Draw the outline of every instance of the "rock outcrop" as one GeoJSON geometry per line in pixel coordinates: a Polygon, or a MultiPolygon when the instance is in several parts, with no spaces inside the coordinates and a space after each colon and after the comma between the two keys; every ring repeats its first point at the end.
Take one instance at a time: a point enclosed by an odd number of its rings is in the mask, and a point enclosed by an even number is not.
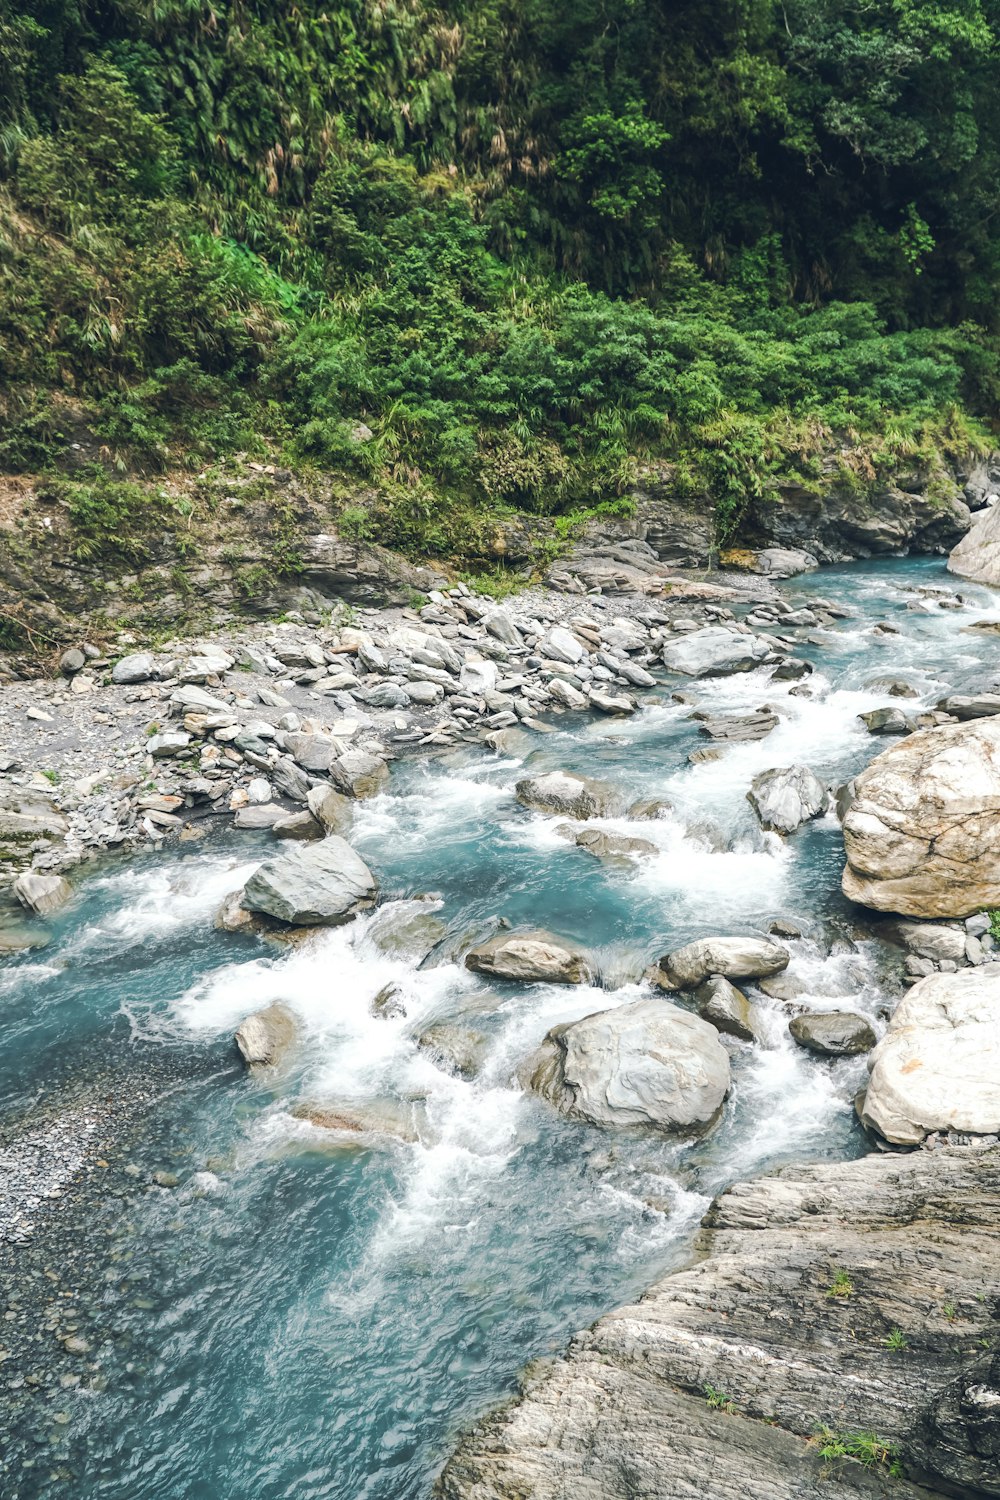
{"type": "Polygon", "coordinates": [[[737,1184],[711,1206],[692,1267],[661,1280],[637,1305],[622,1307],[575,1337],[565,1357],[528,1368],[520,1397],[472,1427],[437,1481],[437,1500],[725,1500],[824,1500],[958,1496],[976,1500],[1000,1494],[1000,1366],[992,1293],[1000,1277],[1000,1148],[959,1148],[784,1169],[769,1178],[737,1184]],[[870,1434],[877,1447],[870,1469],[846,1456],[847,1441],[856,1434],[870,1434]]]}
{"type": "Polygon", "coordinates": [[[855,778],[854,797],[843,822],[847,863],[842,882],[846,897],[881,911],[922,918],[962,917],[1000,905],[1000,719],[988,718],[918,732],[883,753],[855,778]]]}
{"type": "Polygon", "coordinates": [[[239,902],[245,910],[260,913],[286,923],[303,926],[330,925],[345,921],[371,905],[378,890],[375,877],[360,856],[339,836],[331,835],[317,843],[306,843],[260,866],[248,880],[239,902]]]}
{"type": "Polygon", "coordinates": [[[607,1127],[648,1126],[663,1130],[700,1130],[714,1122],[730,1085],[730,1062],[713,1025],[660,999],[643,999],[553,1028],[520,1072],[521,1081],[568,1117],[607,1127]]]}
{"type": "Polygon", "coordinates": [[[951,1130],[979,1134],[1000,1133],[1000,966],[993,964],[952,973],[936,973],[917,981],[895,1009],[888,1030],[869,1059],[870,1078],[862,1109],[862,1122],[895,1144],[918,1144],[928,1133],[951,1130]]]}
{"type": "Polygon", "coordinates": [[[987,585],[1000,586],[1000,505],[994,504],[987,507],[977,515],[970,529],[952,550],[947,564],[949,571],[963,578],[987,585]]]}

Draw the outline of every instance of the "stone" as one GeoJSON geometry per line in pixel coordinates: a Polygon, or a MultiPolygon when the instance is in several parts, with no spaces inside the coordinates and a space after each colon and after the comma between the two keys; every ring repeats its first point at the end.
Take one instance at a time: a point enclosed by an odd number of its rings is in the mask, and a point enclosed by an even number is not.
{"type": "Polygon", "coordinates": [[[753,779],[747,797],[764,829],[786,835],[792,833],[804,823],[820,816],[825,810],[828,799],[827,789],[809,768],[802,764],[789,767],[772,769],[761,773],[753,779]]]}
{"type": "Polygon", "coordinates": [[[862,1111],[862,1122],[894,1144],[916,1145],[929,1133],[944,1131],[992,1135],[1000,1131],[1000,966],[991,964],[950,973],[936,973],[918,980],[900,1002],[892,1016],[887,1031],[869,1059],[870,1077],[862,1111]]]}
{"type": "Polygon", "coordinates": [[[325,836],[325,831],[321,823],[307,809],[283,817],[272,824],[272,830],[276,838],[291,840],[311,840],[320,839],[325,836]]]}
{"type": "Polygon", "coordinates": [[[115,685],[131,685],[147,682],[156,674],[153,659],[149,654],[140,653],[123,657],[113,665],[111,676],[115,685]]]}
{"type": "Polygon", "coordinates": [[[275,789],[293,801],[306,803],[310,790],[309,778],[290,756],[283,756],[269,768],[269,775],[275,789]]]}
{"type": "Polygon", "coordinates": [[[296,1040],[297,1028],[295,1017],[284,1004],[277,1002],[245,1019],[235,1033],[235,1040],[244,1061],[248,1067],[271,1067],[280,1063],[296,1040]]]}
{"type": "Polygon", "coordinates": [[[877,910],[924,918],[958,918],[1000,906],[1000,718],[986,718],[920,731],[882,753],[855,778],[855,796],[842,822],[847,862],[841,883],[846,897],[877,910]]]}
{"type": "Polygon", "coordinates": [[[183,659],[174,675],[183,683],[204,683],[209,677],[220,677],[234,666],[234,659],[225,652],[212,652],[183,659]]]}
{"type": "Polygon", "coordinates": [[[22,906],[39,916],[47,916],[65,906],[72,896],[72,887],[64,877],[57,875],[46,875],[33,872],[24,872],[14,882],[12,888],[14,896],[22,906]]]}
{"type": "Polygon", "coordinates": [[[702,1131],[715,1121],[730,1086],[730,1061],[714,1027],[696,1016],[662,1000],[646,998],[553,1028],[519,1072],[520,1081],[568,1117],[607,1127],[647,1126],[666,1131],[702,1131]]]}
{"type": "Polygon", "coordinates": [[[147,741],[146,748],[148,753],[155,759],[161,759],[172,758],[182,753],[189,748],[192,742],[192,736],[184,731],[164,731],[154,735],[147,741]]]}
{"type": "Polygon", "coordinates": [[[700,1015],[720,1032],[745,1041],[757,1040],[761,1031],[760,1019],[756,1007],[752,1006],[743,993],[722,976],[716,975],[699,985],[695,995],[700,1015]]]}
{"type": "Polygon", "coordinates": [[[855,1013],[843,1011],[814,1011],[795,1016],[789,1023],[789,1032],[797,1043],[808,1050],[827,1056],[849,1056],[870,1051],[876,1044],[876,1034],[866,1018],[855,1013]]]}
{"type": "Polygon", "coordinates": [[[984,509],[977,514],[970,529],[951,551],[947,566],[949,571],[961,577],[994,587],[1000,585],[1000,507],[994,505],[984,509]]]}
{"type": "Polygon", "coordinates": [[[417,1039],[418,1048],[427,1053],[436,1064],[445,1070],[467,1079],[474,1078],[481,1069],[489,1044],[489,1039],[485,1034],[474,1029],[450,1023],[438,1023],[424,1030],[417,1039]]]}
{"type": "Polygon", "coordinates": [[[567,663],[573,665],[583,660],[588,654],[587,649],[572,632],[562,627],[556,626],[550,630],[544,638],[539,648],[541,654],[549,660],[567,663]]]}
{"type": "Polygon", "coordinates": [[[909,952],[919,957],[936,961],[949,960],[960,964],[964,959],[966,930],[963,926],[924,922],[894,921],[879,925],[878,934],[891,942],[897,943],[909,952]]]}
{"type": "Polygon", "coordinates": [[[539,929],[521,932],[502,932],[468,953],[464,961],[468,969],[491,977],[515,981],[572,984],[586,983],[592,975],[584,954],[548,932],[539,929]]]}
{"type": "Polygon", "coordinates": [[[709,626],[685,635],[680,639],[664,646],[662,654],[663,665],[669,670],[696,677],[728,674],[749,671],[759,665],[770,655],[771,647],[757,635],[730,630],[722,626],[709,626]]]}
{"type": "Polygon", "coordinates": [[[389,767],[384,759],[366,751],[350,749],[330,763],[329,774],[332,780],[341,791],[358,800],[370,799],[379,795],[389,780],[389,767]]]}
{"type": "Polygon", "coordinates": [[[506,645],[516,648],[523,648],[523,639],[520,631],[507,610],[499,607],[490,611],[483,617],[482,624],[489,633],[506,645]]]}
{"type": "Polygon", "coordinates": [[[273,803],[241,807],[235,812],[234,827],[246,830],[257,830],[273,828],[279,822],[287,818],[288,814],[287,809],[273,803]]]}
{"type": "MultiPolygon", "coordinates": [[[[748,715],[709,715],[699,720],[699,732],[715,741],[728,742],[749,742],[764,738],[776,728],[779,721],[776,715],[767,708],[748,715]]],[[[694,718],[700,717],[695,713],[694,718]]]]}
{"type": "Polygon", "coordinates": [[[350,800],[327,785],[319,785],[309,789],[306,799],[308,810],[318,821],[326,831],[342,833],[351,824],[352,816],[350,800]]]}
{"type": "Polygon", "coordinates": [[[911,732],[912,726],[906,715],[896,708],[882,708],[861,713],[857,716],[865,725],[869,733],[875,735],[905,735],[911,732]]]}
{"type": "Polygon", "coordinates": [[[407,1013],[401,987],[394,982],[389,982],[378,992],[371,1002],[369,1008],[370,1014],[378,1018],[389,1019],[405,1018],[407,1013]]]}
{"type": "Polygon", "coordinates": [[[589,698],[590,705],[604,713],[623,716],[632,714],[636,709],[636,703],[634,699],[621,695],[614,695],[597,688],[591,687],[589,698]]]}
{"type": "Polygon", "coordinates": [[[635,821],[656,821],[667,817],[673,810],[673,804],[665,799],[650,798],[638,800],[629,806],[627,813],[629,819],[635,821]]]}
{"type": "Polygon", "coordinates": [[[665,988],[682,990],[695,989],[712,975],[720,975],[731,980],[764,978],[778,973],[787,967],[790,955],[782,944],[770,939],[741,936],[725,936],[695,940],[659,960],[665,988]]]}
{"type": "Polygon", "coordinates": [[[943,1494],[983,1500],[997,1492],[997,1370],[995,1309],[991,1292],[1000,1278],[1000,1150],[955,1147],[905,1154],[875,1152],[853,1161],[781,1167],[752,1182],[737,1182],[710,1206],[692,1256],[631,1305],[618,1308],[574,1336],[564,1356],[536,1361],[523,1373],[518,1394],[473,1419],[437,1481],[436,1500],[762,1500],[938,1500],[943,1494]],[[901,1475],[824,1455],[816,1433],[874,1433],[897,1457],[901,1475]],[[891,1328],[900,1327],[908,1344],[903,1351],[885,1347],[891,1328]],[[847,1294],[827,1295],[836,1279],[847,1294]]]}
{"type": "Polygon", "coordinates": [[[415,899],[386,902],[378,908],[367,922],[364,942],[381,954],[396,959],[404,959],[416,965],[421,964],[446,935],[447,926],[439,914],[442,904],[438,899],[415,899]]]}
{"type": "Polygon", "coordinates": [[[60,671],[67,677],[73,676],[85,667],[87,659],[83,652],[75,647],[63,652],[59,662],[60,671]]]}
{"type": "Polygon", "coordinates": [[[624,811],[625,802],[620,792],[610,784],[575,772],[557,771],[525,778],[516,783],[516,798],[522,805],[539,812],[570,817],[579,820],[616,817],[624,811]]]}
{"type": "Polygon", "coordinates": [[[655,855],[660,852],[659,847],[649,840],[637,837],[594,828],[586,828],[575,834],[575,841],[577,845],[598,858],[609,859],[618,859],[638,855],[655,855]]]}
{"type": "Polygon", "coordinates": [[[216,930],[232,933],[241,933],[248,934],[256,930],[257,919],[242,906],[243,890],[228,893],[214,918],[214,926],[216,930]]]}
{"type": "Polygon", "coordinates": [[[316,773],[328,772],[332,761],[340,755],[342,748],[338,741],[328,734],[294,732],[283,735],[282,747],[303,770],[316,773]]]}
{"type": "Polygon", "coordinates": [[[230,710],[228,704],[213,696],[197,685],[186,684],[179,687],[172,692],[170,698],[171,703],[185,708],[203,712],[228,714],[230,710]]]}
{"type": "Polygon", "coordinates": [[[318,842],[304,844],[260,866],[248,880],[241,899],[244,909],[265,914],[292,925],[330,925],[348,920],[373,902],[378,889],[375,877],[360,856],[338,835],[332,834],[318,842]]]}
{"type": "Polygon", "coordinates": [[[1000,713],[1000,694],[988,692],[984,692],[976,695],[965,695],[955,694],[947,696],[938,702],[937,709],[963,721],[983,717],[989,717],[1000,713]]]}
{"type": "Polygon", "coordinates": [[[559,677],[551,679],[548,690],[552,699],[566,707],[581,712],[589,707],[589,700],[580,690],[559,677]]]}
{"type": "Polygon", "coordinates": [[[496,662],[487,660],[467,660],[461,669],[459,680],[463,690],[475,696],[481,696],[485,693],[495,691],[498,675],[498,668],[496,662]]]}

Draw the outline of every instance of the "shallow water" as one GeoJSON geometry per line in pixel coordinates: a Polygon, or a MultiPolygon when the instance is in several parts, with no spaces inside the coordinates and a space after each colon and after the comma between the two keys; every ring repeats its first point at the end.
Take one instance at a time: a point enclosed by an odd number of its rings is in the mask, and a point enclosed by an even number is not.
{"type": "Polygon", "coordinates": [[[705,683],[670,682],[628,723],[593,722],[534,741],[525,762],[469,754],[395,769],[390,793],[359,808],[352,839],[379,874],[389,899],[434,892],[451,935],[484,931],[491,916],[554,929],[596,954],[604,988],[493,986],[452,961],[425,968],[378,951],[365,918],[290,952],[213,931],[213,911],[271,846],[265,837],[228,837],[197,853],[141,861],[90,880],[45,950],[0,966],[6,1046],[0,1052],[0,1092],[12,1117],[78,1070],[171,1055],[181,1078],[153,1108],[135,1152],[144,1184],[155,1167],[177,1172],[180,1186],[141,1193],[109,1248],[109,1284],[126,1264],[145,1294],[115,1304],[113,1333],[98,1350],[107,1389],[62,1392],[66,1423],[31,1435],[47,1455],[66,1444],[72,1480],[48,1480],[48,1456],[15,1493],[167,1500],[418,1499],[429,1485],[460,1423],[510,1391],[526,1359],[561,1349],[574,1331],[684,1260],[708,1197],[732,1179],[788,1159],[841,1158],[865,1149],[851,1109],[863,1062],[823,1063],[792,1045],[782,1003],[766,999],[768,1046],[733,1046],[734,1089],[719,1127],[703,1142],[608,1134],[564,1122],[517,1088],[512,1072],[552,1024],[636,998],[650,960],[698,934],[755,930],[781,915],[803,926],[790,968],[818,1009],[848,1003],[882,1026],[884,1005],[898,992],[898,956],[857,931],[838,889],[843,847],[835,820],[826,817],[784,842],[758,832],[745,793],[758,770],[802,761],[833,782],[847,779],[889,741],[873,741],[855,717],[864,708],[917,705],[866,686],[875,675],[904,675],[926,705],[990,664],[991,643],[965,631],[972,620],[1000,616],[996,595],[962,586],[967,608],[947,611],[920,588],[955,588],[938,561],[897,561],[827,570],[784,587],[791,602],[830,598],[852,613],[796,652],[817,664],[813,698],[794,697],[764,671],[705,683]],[[618,826],[656,841],[662,852],[640,866],[605,866],[512,799],[521,766],[577,768],[674,805],[660,822],[618,826]],[[293,1068],[267,1083],[246,1077],[233,1058],[232,1031],[245,1015],[279,998],[297,1013],[305,1039],[293,1068]],[[774,705],[782,722],[769,737],[693,767],[686,754],[705,741],[669,692],[680,686],[719,712],[774,705]],[[302,1102],[387,1108],[418,1136],[411,1142],[333,1136],[291,1113],[302,1102]],[[432,1022],[470,1025],[487,1037],[485,1066],[473,1082],[444,1073],[414,1039],[432,1022]],[[404,989],[406,1018],[372,1018],[368,1002],[389,981],[404,989]],[[878,620],[898,625],[900,635],[872,634],[878,620]]]}

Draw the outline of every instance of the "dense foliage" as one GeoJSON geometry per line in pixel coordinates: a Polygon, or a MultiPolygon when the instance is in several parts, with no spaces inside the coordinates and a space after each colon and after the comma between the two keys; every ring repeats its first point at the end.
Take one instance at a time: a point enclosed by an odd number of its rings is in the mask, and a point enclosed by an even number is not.
{"type": "Polygon", "coordinates": [[[383,536],[414,547],[460,552],[463,526],[499,507],[561,512],[627,492],[640,459],[671,461],[678,483],[709,487],[725,525],[781,471],[833,441],[926,442],[968,432],[966,412],[988,418],[997,399],[1000,125],[989,105],[1000,27],[1000,0],[508,0],[345,0],[279,5],[270,0],[0,0],[0,466],[58,468],[74,450],[123,473],[263,448],[344,476],[344,493],[364,494],[383,536]]]}

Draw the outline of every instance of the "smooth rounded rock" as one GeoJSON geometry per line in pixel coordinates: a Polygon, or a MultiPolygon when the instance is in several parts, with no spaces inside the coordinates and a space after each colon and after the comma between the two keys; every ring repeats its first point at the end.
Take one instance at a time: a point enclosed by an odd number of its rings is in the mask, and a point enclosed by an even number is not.
{"type": "Polygon", "coordinates": [[[624,810],[625,802],[620,792],[610,784],[575,772],[556,771],[521,779],[516,785],[516,797],[521,804],[535,811],[571,817],[580,820],[619,816],[624,810]]]}
{"type": "Polygon", "coordinates": [[[292,925],[332,925],[346,920],[371,904],[377,892],[375,877],[360,856],[338,835],[331,835],[318,842],[301,844],[289,852],[260,866],[248,880],[240,901],[245,910],[262,913],[292,925]]]}
{"type": "Polygon", "coordinates": [[[770,939],[738,936],[724,936],[697,940],[663,957],[659,965],[665,988],[682,990],[695,989],[712,975],[720,975],[730,980],[762,978],[778,973],[787,967],[790,955],[783,945],[770,939]]]}
{"type": "Polygon", "coordinates": [[[867,1019],[855,1013],[842,1011],[820,1012],[803,1013],[789,1021],[789,1032],[797,1043],[808,1050],[827,1056],[848,1056],[870,1051],[878,1038],[867,1019]]]}
{"type": "Polygon", "coordinates": [[[295,1017],[286,1006],[278,1002],[246,1018],[235,1033],[236,1043],[247,1066],[273,1066],[277,1064],[296,1040],[297,1028],[295,1017]]]}
{"type": "Polygon", "coordinates": [[[507,980],[569,984],[586,983],[591,976],[585,955],[547,932],[535,930],[526,932],[504,932],[469,952],[465,960],[466,967],[474,972],[507,980]]]}

